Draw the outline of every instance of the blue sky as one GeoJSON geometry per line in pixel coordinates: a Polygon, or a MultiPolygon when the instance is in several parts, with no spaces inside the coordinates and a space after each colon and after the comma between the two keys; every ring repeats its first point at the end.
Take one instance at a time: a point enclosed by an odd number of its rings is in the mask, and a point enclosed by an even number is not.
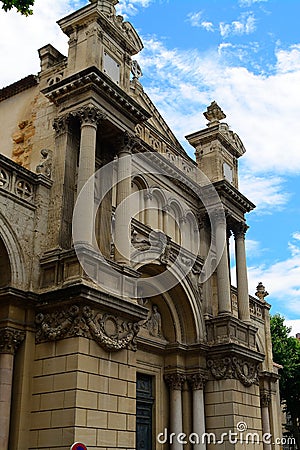
{"type": "MultiPolygon", "coordinates": [[[[299,124],[300,102],[300,33],[299,29],[300,1],[294,0],[121,0],[117,8],[137,29],[144,43],[144,50],[136,57],[143,70],[142,84],[188,153],[193,157],[193,150],[187,143],[183,136],[207,126],[202,114],[212,100],[216,100],[227,116],[225,121],[238,133],[248,151],[240,160],[240,190],[258,206],[248,217],[247,249],[250,294],[254,294],[257,283],[262,280],[270,294],[267,299],[272,305],[272,314],[280,312],[294,325],[293,332],[300,332],[300,128],[299,124]]],[[[2,57],[0,85],[6,85],[30,73],[37,73],[39,69],[37,49],[50,42],[65,54],[67,50],[67,39],[54,22],[86,2],[55,0],[37,0],[33,17],[25,18],[13,13],[0,13],[0,52],[2,57]]]]}

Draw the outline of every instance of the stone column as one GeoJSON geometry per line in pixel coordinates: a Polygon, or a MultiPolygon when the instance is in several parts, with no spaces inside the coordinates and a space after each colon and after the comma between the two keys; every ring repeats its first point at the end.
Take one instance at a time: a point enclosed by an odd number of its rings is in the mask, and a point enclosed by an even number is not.
{"type": "Polygon", "coordinates": [[[152,220],[153,214],[153,209],[150,208],[152,199],[153,197],[151,192],[150,191],[146,191],[144,195],[145,207],[145,224],[151,228],[152,228],[153,224],[153,218],[152,220]]]}
{"type": "Polygon", "coordinates": [[[206,450],[206,442],[201,440],[204,436],[205,430],[205,418],[204,395],[204,387],[206,379],[202,374],[198,373],[191,376],[189,379],[193,392],[193,432],[198,436],[200,441],[198,444],[194,444],[193,449],[196,450],[206,450]]]}
{"type": "MultiPolygon", "coordinates": [[[[81,120],[81,133],[78,174],[77,189],[77,196],[79,195],[85,184],[95,172],[96,143],[97,133],[97,127],[100,121],[105,118],[98,108],[86,106],[86,107],[81,108],[74,114],[81,120]]],[[[90,182],[81,195],[82,215],[85,219],[84,224],[80,233],[82,237],[82,241],[91,245],[93,244],[94,230],[94,184],[90,182]]]]}
{"type": "Polygon", "coordinates": [[[173,450],[183,450],[183,443],[181,443],[182,439],[183,428],[182,405],[182,392],[183,384],[185,380],[185,376],[180,373],[174,373],[172,374],[165,375],[165,379],[168,384],[170,388],[170,437],[173,432],[176,435],[172,435],[172,442],[170,448],[173,450]]]}
{"type": "Polygon", "coordinates": [[[176,232],[175,233],[176,228],[174,228],[174,236],[171,236],[171,232],[169,223],[169,219],[170,209],[169,205],[164,205],[162,209],[163,223],[162,231],[168,236],[169,236],[175,240],[175,236],[176,232]]]}
{"type": "Polygon", "coordinates": [[[226,222],[223,215],[216,214],[215,217],[216,223],[216,238],[217,268],[217,276],[218,298],[218,309],[219,314],[230,313],[232,312],[231,307],[231,299],[230,278],[228,260],[227,232],[226,226],[226,222]]]}
{"type": "Polygon", "coordinates": [[[244,321],[250,322],[250,316],[249,299],[248,286],[247,265],[246,260],[245,239],[245,235],[247,228],[246,224],[242,222],[233,230],[235,239],[236,270],[237,283],[238,299],[239,318],[244,321]]]}
{"type": "Polygon", "coordinates": [[[124,141],[118,154],[117,197],[116,202],[115,225],[115,237],[114,241],[115,245],[115,261],[121,264],[128,265],[130,264],[130,256],[131,240],[129,231],[130,229],[130,221],[131,217],[129,197],[131,193],[131,173],[132,169],[131,165],[132,163],[131,150],[133,142],[133,138],[129,137],[125,132],[124,137],[124,141]]]}
{"type": "MultiPolygon", "coordinates": [[[[199,255],[205,262],[204,269],[205,267],[205,273],[203,273],[203,277],[205,277],[205,280],[203,284],[203,308],[204,318],[208,318],[212,317],[212,285],[211,287],[212,279],[211,274],[214,270],[212,267],[212,262],[210,259],[208,262],[208,258],[210,243],[210,238],[209,219],[206,213],[201,212],[198,217],[199,226],[200,232],[200,242],[199,255]]],[[[200,275],[200,281],[202,277],[200,275]]]]}
{"type": "MultiPolygon", "coordinates": [[[[269,407],[271,400],[271,395],[269,391],[265,390],[262,390],[260,396],[261,406],[262,428],[263,435],[269,434],[270,436],[271,431],[270,422],[269,411],[269,407]]],[[[271,443],[272,439],[270,439],[270,443],[264,442],[263,445],[263,449],[266,450],[271,450],[272,446],[271,443]]]]}
{"type": "Polygon", "coordinates": [[[55,131],[55,151],[53,155],[52,168],[52,177],[54,182],[50,193],[51,197],[48,203],[49,214],[47,239],[48,241],[48,248],[53,249],[60,248],[67,249],[71,247],[72,225],[72,219],[74,204],[74,187],[76,179],[77,155],[79,141],[79,137],[71,115],[67,114],[56,118],[53,122],[53,127],[55,131]]]}
{"type": "Polygon", "coordinates": [[[14,355],[17,349],[25,337],[25,333],[15,329],[6,327],[0,329],[0,450],[8,450],[9,438],[9,432],[11,409],[11,398],[13,378],[13,373],[14,355]]]}

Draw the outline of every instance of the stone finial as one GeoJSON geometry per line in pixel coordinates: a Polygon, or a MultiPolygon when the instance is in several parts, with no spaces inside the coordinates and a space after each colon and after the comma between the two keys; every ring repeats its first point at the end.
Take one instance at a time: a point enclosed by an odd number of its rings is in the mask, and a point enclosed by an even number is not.
{"type": "Polygon", "coordinates": [[[256,288],[257,290],[255,294],[260,300],[264,300],[266,296],[270,295],[269,294],[265,289],[265,286],[261,283],[263,282],[259,282],[257,288],[256,288]]]}
{"type": "Polygon", "coordinates": [[[203,114],[208,121],[209,121],[208,125],[209,127],[217,125],[222,119],[226,118],[226,116],[222,110],[214,100],[207,108],[207,111],[203,113],[203,114]]]}

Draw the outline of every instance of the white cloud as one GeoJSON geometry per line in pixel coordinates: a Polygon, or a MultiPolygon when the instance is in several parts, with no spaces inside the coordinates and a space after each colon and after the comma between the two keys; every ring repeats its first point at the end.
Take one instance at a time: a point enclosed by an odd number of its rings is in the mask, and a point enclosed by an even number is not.
{"type": "Polygon", "coordinates": [[[279,73],[286,73],[290,72],[299,71],[300,69],[300,44],[296,44],[291,46],[288,50],[280,50],[280,48],[277,52],[277,69],[279,73]]]}
{"type": "MultiPolygon", "coordinates": [[[[300,84],[300,70],[295,62],[293,70],[284,73],[276,67],[271,76],[256,74],[241,66],[228,66],[226,57],[216,51],[203,53],[196,50],[182,51],[165,47],[163,43],[153,39],[144,41],[145,49],[139,57],[144,73],[151,72],[151,85],[147,86],[147,91],[179,138],[184,143],[183,136],[206,126],[201,114],[212,100],[216,100],[227,115],[227,121],[241,137],[247,150],[246,154],[240,161],[241,165],[260,177],[248,186],[254,191],[263,192],[267,186],[275,196],[271,201],[283,206],[287,199],[287,194],[281,192],[281,178],[275,174],[300,173],[300,131],[298,120],[300,105],[300,91],[294,88],[300,84]],[[270,171],[274,173],[273,177],[266,176],[270,171]]],[[[294,46],[289,50],[285,50],[287,59],[292,60],[287,55],[295,50],[294,46]]],[[[194,150],[185,144],[192,155],[194,150]]],[[[258,193],[254,201],[260,200],[258,193]]],[[[275,56],[280,57],[278,49],[275,56]]]]}
{"type": "Polygon", "coordinates": [[[255,31],[256,27],[255,28],[255,23],[256,21],[254,16],[251,12],[246,14],[242,14],[238,20],[233,21],[229,23],[220,22],[219,27],[221,36],[223,37],[227,37],[230,35],[236,35],[249,34],[255,31]]]}
{"type": "Polygon", "coordinates": [[[292,318],[295,316],[300,316],[300,252],[292,253],[290,257],[284,260],[278,261],[268,266],[266,265],[248,267],[249,286],[249,290],[252,295],[254,294],[258,281],[262,281],[270,295],[267,299],[274,307],[272,312],[282,311],[286,315],[292,318]]]}
{"type": "Polygon", "coordinates": [[[145,8],[149,6],[152,2],[154,0],[120,0],[116,7],[117,14],[123,15],[125,19],[129,16],[135,15],[138,11],[138,8],[142,7],[145,8]]]}
{"type": "Polygon", "coordinates": [[[269,0],[239,0],[239,2],[238,2],[240,6],[245,7],[249,7],[256,3],[268,2],[267,1],[269,0]]]}
{"type": "Polygon", "coordinates": [[[285,320],[285,325],[292,328],[290,334],[290,336],[294,336],[295,337],[297,333],[300,333],[300,319],[295,319],[293,320],[285,320]]]}
{"type": "Polygon", "coordinates": [[[205,29],[206,31],[210,31],[212,32],[214,31],[214,27],[212,22],[206,21],[202,21],[201,23],[201,27],[205,29]]]}
{"type": "Polygon", "coordinates": [[[36,0],[34,7],[34,15],[25,17],[14,11],[6,12],[0,10],[0,52],[2,60],[1,85],[4,86],[25,76],[39,71],[39,61],[37,49],[51,42],[59,50],[65,54],[67,50],[67,37],[61,31],[56,22],[60,18],[71,12],[76,5],[70,0],[66,1],[58,0],[36,0]]]}
{"type": "Polygon", "coordinates": [[[194,13],[190,13],[187,15],[188,19],[186,19],[190,22],[191,26],[196,27],[203,28],[207,31],[214,31],[214,26],[212,22],[206,20],[202,20],[203,12],[201,11],[199,11],[194,13]]]}
{"type": "Polygon", "coordinates": [[[189,23],[190,21],[191,26],[196,27],[200,27],[201,25],[201,21],[203,13],[202,11],[197,11],[199,12],[190,13],[187,15],[188,19],[189,23]]]}
{"type": "Polygon", "coordinates": [[[241,171],[240,176],[240,181],[239,186],[242,193],[256,205],[255,213],[260,214],[268,214],[285,206],[290,198],[289,193],[285,192],[283,187],[284,181],[282,177],[274,176],[270,176],[264,177],[253,174],[253,172],[245,172],[241,171]]]}

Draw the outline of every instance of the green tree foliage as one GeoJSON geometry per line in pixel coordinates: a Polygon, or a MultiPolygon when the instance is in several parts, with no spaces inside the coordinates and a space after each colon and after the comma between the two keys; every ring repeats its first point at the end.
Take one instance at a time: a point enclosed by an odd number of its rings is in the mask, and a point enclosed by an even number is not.
{"type": "Polygon", "coordinates": [[[27,16],[32,14],[33,12],[31,8],[34,4],[34,0],[0,0],[2,4],[2,8],[6,11],[16,8],[18,12],[19,12],[23,15],[27,16]]]}
{"type": "Polygon", "coordinates": [[[287,426],[288,431],[290,431],[296,441],[298,449],[300,449],[300,341],[294,337],[289,336],[291,329],[284,324],[284,317],[275,314],[271,319],[271,330],[273,353],[273,360],[284,367],[280,371],[280,391],[281,399],[287,412],[291,419],[287,426]]]}

